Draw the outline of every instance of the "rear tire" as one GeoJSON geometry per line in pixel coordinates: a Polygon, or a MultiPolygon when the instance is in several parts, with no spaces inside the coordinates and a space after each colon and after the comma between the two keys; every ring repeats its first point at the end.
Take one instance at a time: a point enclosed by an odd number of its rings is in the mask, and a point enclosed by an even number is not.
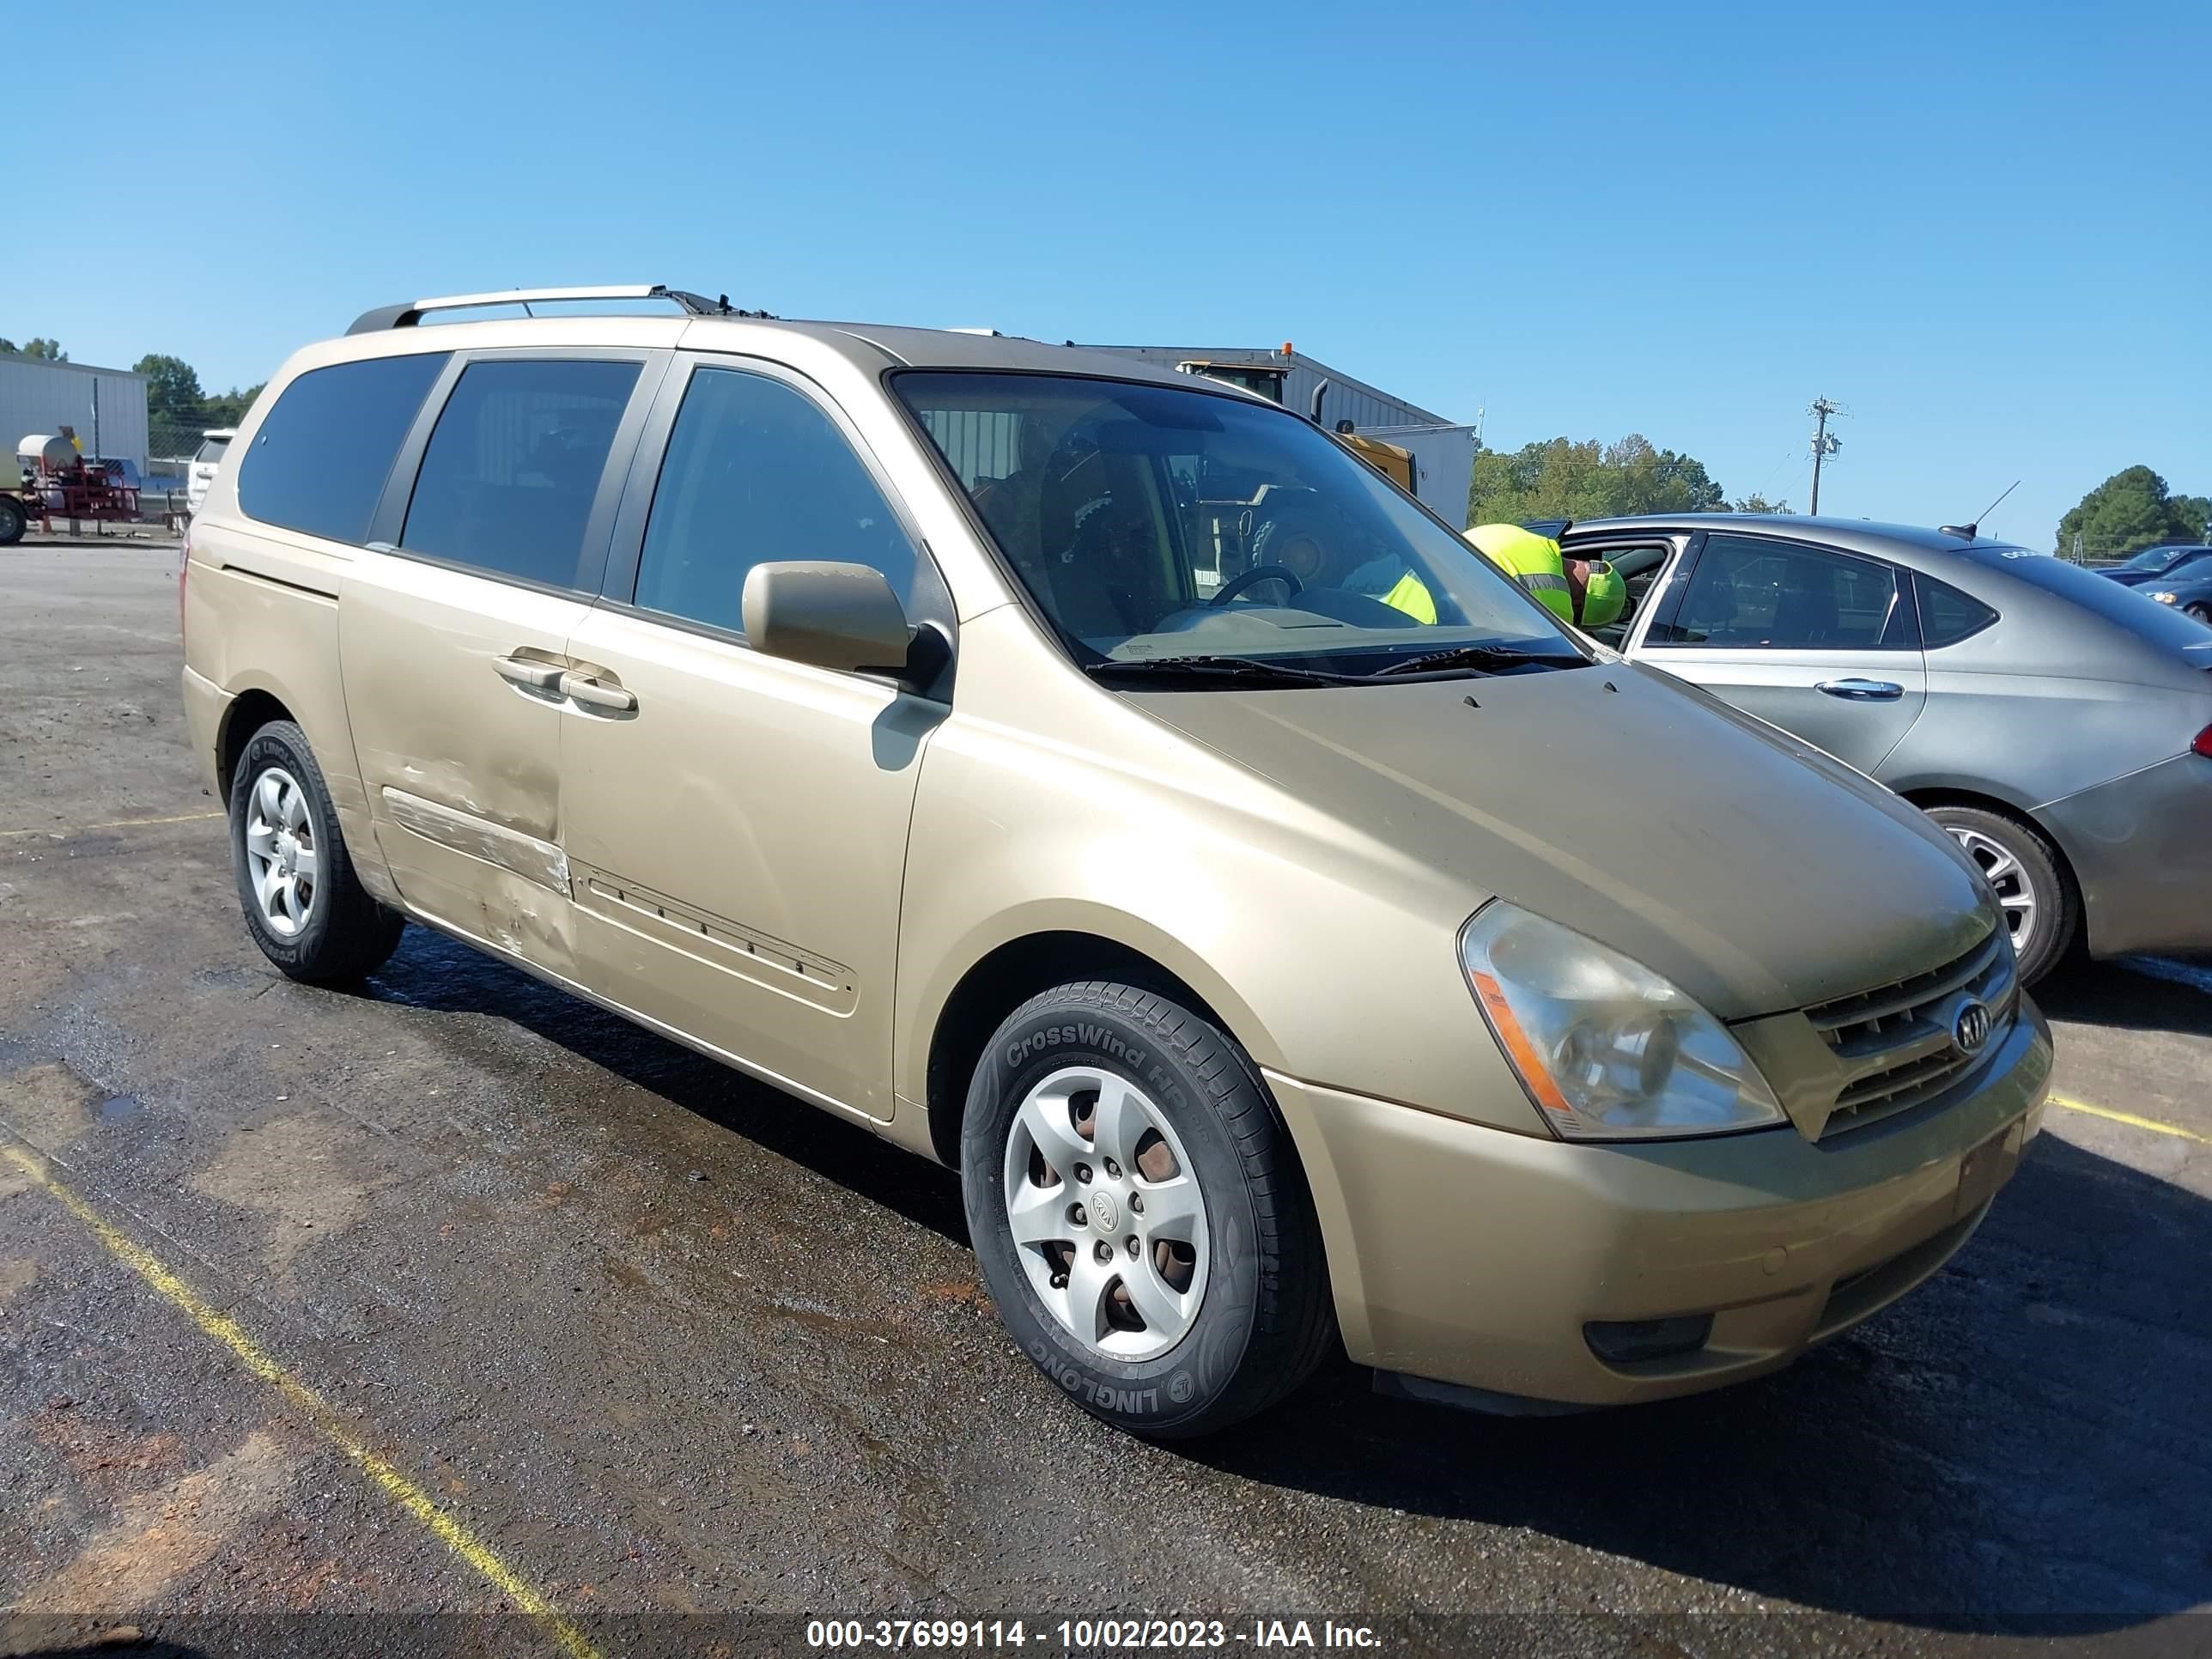
{"type": "Polygon", "coordinates": [[[2036,829],[2010,816],[1974,807],[1940,805],[1928,809],[1928,816],[1954,837],[1996,888],[2013,934],[2022,985],[2032,985],[2051,972],[2072,948],[2080,922],[2080,902],[2048,841],[2036,829]]]}
{"type": "Polygon", "coordinates": [[[21,541],[27,531],[28,517],[27,510],[19,501],[8,497],[0,497],[0,546],[14,545],[21,541]]]}
{"type": "Polygon", "coordinates": [[[1096,981],[1066,985],[1031,999],[1000,1025],[978,1066],[968,1097],[960,1150],[964,1206],[978,1262],[1004,1324],[1034,1364],[1086,1410],[1127,1431],[1153,1439],[1188,1438],[1212,1432],[1275,1404],[1309,1376],[1336,1334],[1319,1226],[1292,1146],[1250,1060],[1220,1028],[1165,997],[1127,985],[1096,981]]]}
{"type": "Polygon", "coordinates": [[[234,878],[248,929],[263,954],[287,976],[324,984],[356,981],[381,966],[397,947],[405,920],[380,903],[361,885],[343,842],[325,781],[301,728],[288,720],[265,724],[247,741],[234,771],[228,806],[234,878]]]}

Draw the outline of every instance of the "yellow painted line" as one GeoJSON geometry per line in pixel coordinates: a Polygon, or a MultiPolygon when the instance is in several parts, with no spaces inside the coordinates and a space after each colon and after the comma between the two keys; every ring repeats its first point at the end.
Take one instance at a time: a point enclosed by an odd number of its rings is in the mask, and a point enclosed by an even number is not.
{"type": "Polygon", "coordinates": [[[2212,1146],[2212,1136],[2177,1125],[2124,1111],[2094,1104],[2053,1093],[2050,1097],[2052,1103],[2066,1109],[2111,1121],[2149,1132],[2212,1146]]]}
{"type": "Polygon", "coordinates": [[[269,1358],[237,1322],[209,1305],[149,1252],[123,1235],[76,1192],[53,1179],[44,1160],[15,1146],[0,1146],[0,1152],[46,1189],[91,1231],[110,1254],[188,1316],[202,1332],[229,1350],[246,1369],[276,1391],[369,1477],[403,1511],[423,1526],[523,1612],[543,1624],[572,1659],[601,1659],[585,1634],[465,1526],[441,1509],[425,1491],[362,1441],[326,1401],[269,1358]]]}
{"type": "Polygon", "coordinates": [[[0,838],[45,836],[65,839],[69,836],[106,830],[156,826],[209,820],[228,817],[224,811],[211,811],[171,816],[106,822],[58,830],[25,829],[0,831],[0,838]]]}

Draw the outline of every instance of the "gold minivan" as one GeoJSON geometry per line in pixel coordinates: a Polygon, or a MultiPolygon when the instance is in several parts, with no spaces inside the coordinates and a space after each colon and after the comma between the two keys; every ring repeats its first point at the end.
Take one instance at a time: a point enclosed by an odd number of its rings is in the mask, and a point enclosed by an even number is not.
{"type": "Polygon", "coordinates": [[[191,526],[183,589],[190,732],[224,798],[246,926],[279,969],[312,981],[372,974],[411,921],[434,927],[958,1170],[978,1264],[1006,1328],[1049,1378],[1100,1417],[1156,1437],[1205,1433],[1276,1401],[1338,1345],[1396,1392],[1513,1411],[1642,1401],[1753,1376],[1868,1316],[1932,1273],[1971,1234],[2039,1125],[2052,1051],[1979,873],[1919,812],[1793,738],[1565,629],[1449,528],[1308,420],[1232,388],[1076,349],[959,332],[769,319],[666,289],[473,295],[386,307],[290,359],[254,405],[191,526]],[[495,304],[599,301],[595,313],[462,321],[495,304]]]}

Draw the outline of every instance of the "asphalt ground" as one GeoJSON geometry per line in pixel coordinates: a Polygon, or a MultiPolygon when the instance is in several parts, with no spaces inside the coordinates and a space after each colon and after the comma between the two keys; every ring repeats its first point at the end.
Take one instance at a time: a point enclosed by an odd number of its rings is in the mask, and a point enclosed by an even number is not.
{"type": "Polygon", "coordinates": [[[275,975],[240,923],[222,829],[180,727],[174,550],[98,545],[0,550],[0,1651],[238,1652],[808,1652],[807,1619],[964,1619],[1045,1653],[1101,1644],[1060,1620],[1150,1615],[1220,1621],[1226,1650],[1261,1647],[1270,1620],[1368,1627],[1385,1651],[1638,1654],[2197,1651],[2211,1644],[2212,1353],[2212,975],[2172,963],[2087,969],[2046,987],[2063,1102],[1976,1239],[1913,1297],[1775,1377],[1684,1402],[1558,1419],[1494,1419],[1380,1398],[1345,1364],[1270,1416],[1199,1447],[1148,1447],[1083,1416],[1009,1346],[979,1284],[951,1176],[418,927],[364,991],[313,990],[275,975]]]}

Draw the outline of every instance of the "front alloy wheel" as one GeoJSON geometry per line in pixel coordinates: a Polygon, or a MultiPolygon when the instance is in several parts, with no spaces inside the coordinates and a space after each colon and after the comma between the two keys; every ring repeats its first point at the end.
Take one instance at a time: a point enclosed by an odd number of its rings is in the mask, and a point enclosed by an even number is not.
{"type": "Polygon", "coordinates": [[[1250,1058],[1212,1018],[1158,992],[1123,983],[1086,980],[1040,993],[1012,1012],[987,1042],[970,1082],[960,1138],[962,1186],[969,1234],[994,1308],[1022,1352],[1070,1399],[1121,1428],[1164,1440],[1206,1434],[1263,1409],[1298,1385],[1335,1339],[1334,1308],[1316,1218],[1289,1136],[1250,1058]]]}
{"type": "Polygon", "coordinates": [[[1145,1091],[1101,1066],[1079,1065],[1054,1072],[1031,1087],[1009,1124],[1003,1173],[1008,1225],[1026,1277],[1044,1307],[1064,1329],[1102,1357],[1138,1362],[1165,1353],[1188,1334],[1205,1294],[1208,1253],[1206,1203],[1175,1128],[1145,1091]]]}

